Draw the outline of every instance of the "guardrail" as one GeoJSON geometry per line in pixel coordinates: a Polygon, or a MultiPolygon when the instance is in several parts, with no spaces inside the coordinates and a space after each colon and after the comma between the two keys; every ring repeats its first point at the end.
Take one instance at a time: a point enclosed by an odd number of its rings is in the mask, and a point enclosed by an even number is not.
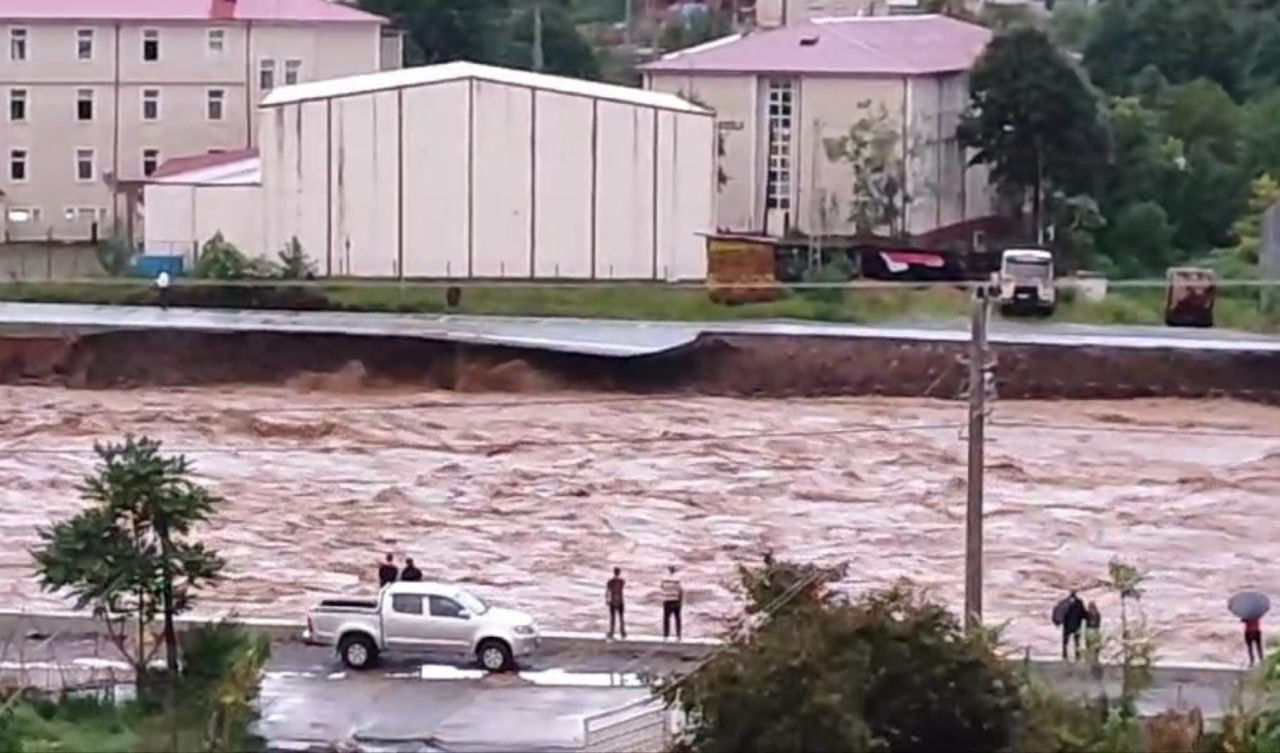
{"type": "Polygon", "coordinates": [[[580,751],[584,753],[664,753],[670,749],[675,739],[675,724],[677,712],[669,708],[661,699],[646,698],[639,701],[586,717],[583,723],[583,741],[580,751]]]}

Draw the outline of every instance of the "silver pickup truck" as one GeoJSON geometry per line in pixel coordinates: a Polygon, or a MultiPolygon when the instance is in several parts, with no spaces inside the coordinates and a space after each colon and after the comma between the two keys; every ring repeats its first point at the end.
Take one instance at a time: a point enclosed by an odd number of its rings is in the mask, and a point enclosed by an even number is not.
{"type": "Polygon", "coordinates": [[[339,599],[323,601],[309,613],[304,640],[309,644],[334,646],[345,665],[356,670],[372,667],[381,653],[392,652],[472,655],[488,671],[514,670],[516,659],[534,654],[541,640],[533,618],[523,612],[493,607],[458,586],[425,582],[397,582],[384,587],[376,599],[339,599]]]}

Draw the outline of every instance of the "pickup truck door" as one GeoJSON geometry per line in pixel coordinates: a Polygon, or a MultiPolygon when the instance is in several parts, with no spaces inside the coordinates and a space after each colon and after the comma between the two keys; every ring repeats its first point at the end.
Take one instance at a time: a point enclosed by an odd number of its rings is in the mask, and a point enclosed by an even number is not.
{"type": "Polygon", "coordinates": [[[431,618],[426,613],[426,597],[419,594],[393,594],[382,615],[383,638],[387,648],[404,650],[440,648],[443,644],[434,639],[431,627],[431,618]]]}
{"type": "Polygon", "coordinates": [[[465,652],[470,651],[472,644],[472,637],[475,631],[474,622],[475,617],[468,615],[460,603],[448,597],[433,595],[429,597],[429,612],[432,634],[444,645],[452,649],[459,649],[465,652]]]}

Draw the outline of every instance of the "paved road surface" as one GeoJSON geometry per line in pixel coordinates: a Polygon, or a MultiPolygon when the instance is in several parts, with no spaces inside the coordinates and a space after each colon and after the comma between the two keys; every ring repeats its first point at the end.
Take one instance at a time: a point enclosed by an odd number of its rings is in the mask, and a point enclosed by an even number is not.
{"type": "MultiPolygon", "coordinates": [[[[955,343],[969,339],[964,321],[949,321],[878,326],[787,321],[679,322],[389,314],[342,312],[253,311],[55,304],[0,303],[0,328],[80,330],[163,328],[216,332],[255,331],[400,336],[621,357],[654,354],[688,345],[704,334],[751,334],[899,339],[955,343]]],[[[1131,326],[1104,326],[996,321],[990,339],[997,343],[1268,352],[1280,352],[1280,338],[1225,330],[1197,330],[1131,326]]]]}

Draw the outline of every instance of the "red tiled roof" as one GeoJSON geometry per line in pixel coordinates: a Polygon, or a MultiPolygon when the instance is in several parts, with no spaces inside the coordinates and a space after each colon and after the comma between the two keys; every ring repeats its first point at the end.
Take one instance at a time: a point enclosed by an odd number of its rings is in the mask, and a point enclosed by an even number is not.
{"type": "Polygon", "coordinates": [[[256,148],[245,149],[209,152],[202,154],[173,158],[164,161],[149,177],[153,180],[175,175],[232,163],[256,157],[260,154],[256,148]]]}
{"type": "Polygon", "coordinates": [[[656,73],[775,73],[843,75],[924,75],[969,70],[992,37],[990,29],[939,15],[892,16],[825,18],[770,31],[734,36],[670,54],[641,68],[656,73]]]}
{"type": "Polygon", "coordinates": [[[319,23],[336,22],[385,23],[385,19],[344,4],[327,0],[0,0],[0,18],[37,21],[110,20],[201,22],[215,21],[232,22],[238,21],[319,23]]]}

